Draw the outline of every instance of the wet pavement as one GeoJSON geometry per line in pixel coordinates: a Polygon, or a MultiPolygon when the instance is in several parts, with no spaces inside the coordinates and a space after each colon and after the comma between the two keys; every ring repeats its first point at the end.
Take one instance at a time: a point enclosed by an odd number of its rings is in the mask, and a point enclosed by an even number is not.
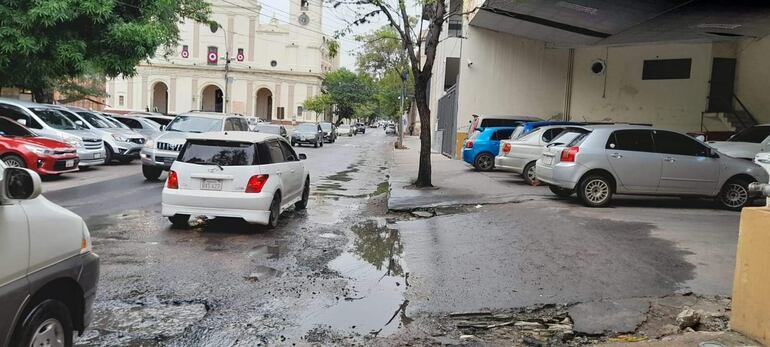
{"type": "MultiPolygon", "coordinates": [[[[83,346],[244,346],[310,344],[319,345],[465,344],[463,327],[480,325],[450,320],[451,312],[497,312],[508,321],[517,310],[538,315],[543,307],[560,321],[569,316],[564,305],[671,295],[690,291],[705,295],[729,295],[737,228],[737,213],[713,210],[707,203],[672,200],[620,199],[612,209],[587,209],[572,201],[553,198],[546,188],[523,186],[521,180],[506,173],[473,173],[497,181],[486,190],[505,185],[505,195],[525,197],[488,204],[431,204],[429,193],[421,192],[405,204],[428,204],[417,211],[387,211],[390,186],[404,177],[393,180],[394,139],[375,129],[362,136],[341,139],[322,148],[300,148],[298,152],[307,154],[311,177],[311,199],[307,211],[286,210],[277,229],[269,230],[232,220],[192,219],[189,228],[175,229],[160,214],[161,182],[144,182],[138,165],[123,166],[122,170],[136,170],[136,174],[120,175],[100,182],[46,193],[47,197],[84,217],[91,231],[95,251],[101,256],[102,269],[93,325],[76,343],[83,346]]],[[[519,335],[491,334],[494,345],[519,335]]],[[[499,323],[484,322],[485,330],[499,323]]],[[[513,321],[502,324],[514,329],[513,321]]],[[[441,196],[442,187],[432,190],[441,196]]]]}

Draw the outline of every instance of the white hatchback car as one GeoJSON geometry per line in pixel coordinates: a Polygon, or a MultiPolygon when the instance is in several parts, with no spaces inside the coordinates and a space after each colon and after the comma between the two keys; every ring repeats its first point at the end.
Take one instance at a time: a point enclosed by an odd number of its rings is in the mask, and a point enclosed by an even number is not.
{"type": "Polygon", "coordinates": [[[297,154],[286,140],[276,135],[250,132],[217,132],[191,135],[187,139],[177,159],[172,166],[162,193],[162,215],[168,218],[174,226],[186,226],[190,216],[224,217],[241,218],[247,222],[272,227],[276,227],[281,211],[294,204],[297,209],[305,209],[309,200],[310,182],[309,172],[301,161],[307,158],[304,154],[297,154]]]}

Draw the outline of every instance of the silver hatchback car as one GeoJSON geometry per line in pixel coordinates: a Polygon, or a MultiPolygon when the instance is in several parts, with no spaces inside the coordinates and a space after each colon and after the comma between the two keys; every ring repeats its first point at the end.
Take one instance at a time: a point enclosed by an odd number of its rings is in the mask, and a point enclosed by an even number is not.
{"type": "MultiPolygon", "coordinates": [[[[768,176],[764,169],[750,161],[727,156],[701,142],[686,135],[671,131],[631,125],[610,125],[571,130],[580,134],[564,145],[556,137],[544,150],[536,165],[536,175],[539,180],[550,185],[552,192],[565,198],[576,192],[584,204],[591,207],[608,206],[613,194],[701,197],[715,197],[722,207],[733,210],[739,210],[753,199],[747,185],[756,181],[767,182],[768,176]]],[[[570,136],[565,131],[561,136],[570,136]]]]}

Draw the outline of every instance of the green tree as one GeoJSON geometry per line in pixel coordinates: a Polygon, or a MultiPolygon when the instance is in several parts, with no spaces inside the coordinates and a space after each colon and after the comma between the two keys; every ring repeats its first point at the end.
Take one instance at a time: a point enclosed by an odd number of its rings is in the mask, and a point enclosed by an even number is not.
{"type": "Polygon", "coordinates": [[[356,64],[359,71],[365,73],[374,78],[381,78],[387,73],[393,70],[404,71],[409,69],[408,63],[401,39],[396,31],[391,26],[386,25],[369,34],[356,36],[356,41],[363,42],[356,56],[356,64]]]}
{"type": "Polygon", "coordinates": [[[369,113],[370,109],[368,105],[373,102],[376,87],[372,79],[367,76],[357,74],[349,70],[342,68],[325,74],[322,84],[322,95],[310,98],[304,102],[307,107],[317,112],[322,109],[327,110],[323,106],[333,105],[334,111],[338,118],[338,123],[345,119],[350,119],[356,117],[364,118],[371,116],[368,114],[361,114],[361,112],[369,113]]]}
{"type": "Polygon", "coordinates": [[[0,85],[31,90],[37,102],[51,102],[53,87],[63,85],[88,73],[96,73],[103,76],[134,75],[136,65],[143,60],[154,56],[160,47],[171,48],[179,42],[178,24],[186,19],[205,23],[208,19],[209,5],[203,0],[3,0],[0,4],[0,85]]]}
{"type": "Polygon", "coordinates": [[[303,105],[306,110],[312,111],[318,114],[325,113],[330,110],[332,105],[332,101],[330,95],[322,93],[316,96],[311,97],[304,101],[303,105]]]}

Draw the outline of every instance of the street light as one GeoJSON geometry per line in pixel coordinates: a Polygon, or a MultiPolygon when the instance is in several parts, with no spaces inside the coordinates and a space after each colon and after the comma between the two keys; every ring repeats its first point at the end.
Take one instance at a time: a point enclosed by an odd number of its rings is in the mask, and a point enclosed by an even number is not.
{"type": "Polygon", "coordinates": [[[218,29],[221,28],[224,34],[225,50],[225,89],[223,92],[223,113],[227,114],[227,109],[229,94],[229,69],[230,65],[229,48],[227,40],[227,33],[225,29],[222,25],[215,21],[210,21],[209,26],[212,33],[216,33],[218,29]]]}

